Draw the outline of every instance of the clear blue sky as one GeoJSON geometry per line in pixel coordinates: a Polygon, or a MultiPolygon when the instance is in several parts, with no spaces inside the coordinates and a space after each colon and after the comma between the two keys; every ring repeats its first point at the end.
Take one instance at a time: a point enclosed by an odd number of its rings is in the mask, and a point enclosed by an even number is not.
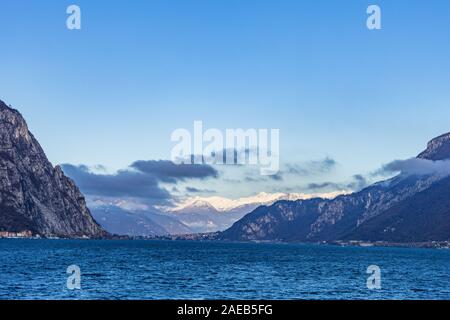
{"type": "Polygon", "coordinates": [[[342,177],[369,172],[394,159],[408,158],[422,150],[428,139],[450,130],[450,1],[358,1],[241,0],[59,1],[2,0],[0,6],[0,71],[0,98],[21,111],[53,163],[100,164],[113,169],[122,168],[137,160],[170,158],[170,133],[177,128],[192,128],[193,120],[203,120],[205,127],[226,128],[280,128],[282,162],[317,160],[327,156],[336,160],[342,177]],[[378,4],[382,10],[382,30],[372,32],[366,28],[366,9],[369,4],[378,4]],[[66,7],[71,4],[80,5],[82,12],[82,31],[66,30],[66,7]]]}

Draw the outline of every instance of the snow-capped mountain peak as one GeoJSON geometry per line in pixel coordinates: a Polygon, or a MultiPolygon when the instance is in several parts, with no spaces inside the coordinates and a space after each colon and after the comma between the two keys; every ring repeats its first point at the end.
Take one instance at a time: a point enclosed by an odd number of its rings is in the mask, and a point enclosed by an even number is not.
{"type": "Polygon", "coordinates": [[[199,197],[199,196],[188,198],[177,203],[171,208],[167,208],[167,211],[174,212],[179,212],[194,209],[201,209],[206,208],[213,209],[220,212],[225,212],[236,209],[240,207],[251,205],[257,206],[262,205],[269,205],[280,200],[302,200],[314,198],[335,198],[336,196],[349,193],[349,192],[345,190],[328,193],[317,193],[313,194],[299,193],[273,193],[261,192],[253,196],[239,198],[237,199],[232,199],[218,196],[204,197],[199,197]]]}

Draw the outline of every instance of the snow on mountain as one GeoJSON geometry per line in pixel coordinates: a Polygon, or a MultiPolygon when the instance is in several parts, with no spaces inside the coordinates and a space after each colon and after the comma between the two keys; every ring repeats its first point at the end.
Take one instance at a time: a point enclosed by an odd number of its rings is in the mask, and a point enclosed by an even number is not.
{"type": "Polygon", "coordinates": [[[253,196],[234,199],[216,196],[208,197],[194,197],[182,200],[177,203],[172,207],[158,208],[158,209],[175,218],[195,232],[212,232],[224,230],[228,228],[245,215],[261,205],[270,205],[280,200],[293,200],[317,198],[323,198],[332,199],[339,195],[349,193],[345,191],[337,191],[339,192],[314,194],[296,193],[270,193],[262,192],[253,196]]]}
{"type": "Polygon", "coordinates": [[[231,199],[219,196],[203,197],[198,196],[185,199],[175,204],[175,206],[171,208],[166,208],[166,211],[175,213],[188,210],[190,211],[194,209],[204,209],[206,208],[213,209],[219,212],[226,212],[237,209],[237,208],[250,205],[269,205],[280,200],[304,200],[314,198],[332,199],[340,195],[351,193],[347,191],[343,190],[329,193],[315,193],[311,194],[301,193],[271,193],[261,192],[253,196],[246,197],[235,199],[231,199]]]}

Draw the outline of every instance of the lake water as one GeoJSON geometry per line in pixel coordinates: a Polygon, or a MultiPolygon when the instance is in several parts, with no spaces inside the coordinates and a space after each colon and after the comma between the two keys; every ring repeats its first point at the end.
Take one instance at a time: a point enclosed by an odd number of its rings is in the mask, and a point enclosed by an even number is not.
{"type": "Polygon", "coordinates": [[[368,248],[293,244],[276,244],[150,241],[35,240],[0,239],[0,299],[450,299],[450,250],[393,248],[372,247],[368,248]],[[71,265],[78,265],[81,271],[81,290],[67,290],[67,276],[67,267],[71,265]],[[366,272],[369,265],[378,265],[381,271],[381,289],[369,290],[365,282],[369,276],[366,272]]]}

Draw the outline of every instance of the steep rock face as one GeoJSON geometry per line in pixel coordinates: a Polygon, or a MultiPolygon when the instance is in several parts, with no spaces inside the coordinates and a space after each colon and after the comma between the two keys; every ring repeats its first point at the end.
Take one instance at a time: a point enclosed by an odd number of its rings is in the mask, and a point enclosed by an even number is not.
{"type": "MultiPolygon", "coordinates": [[[[359,192],[353,194],[340,196],[332,200],[319,199],[292,201],[280,201],[270,206],[263,206],[256,209],[237,222],[230,228],[219,235],[220,239],[245,241],[250,240],[303,241],[324,241],[345,239],[358,240],[384,240],[380,230],[389,229],[389,217],[394,214],[402,218],[408,209],[415,208],[410,204],[417,200],[422,205],[420,210],[427,210],[426,198],[431,202],[428,206],[431,210],[434,199],[429,192],[419,201],[414,197],[430,189],[440,193],[441,197],[446,194],[445,184],[439,188],[430,188],[446,178],[440,175],[406,176],[400,175],[389,180],[377,183],[359,192]],[[373,239],[360,230],[366,230],[368,234],[374,235],[373,239]],[[380,220],[373,220],[378,217],[385,217],[380,220]],[[369,224],[371,228],[362,228],[369,224]],[[379,221],[380,224],[373,223],[379,221]]],[[[433,229],[438,225],[429,222],[433,217],[434,211],[425,218],[428,222],[426,227],[420,225],[396,227],[397,233],[385,238],[394,241],[411,241],[411,237],[405,237],[405,230],[415,230],[415,236],[419,239],[435,240],[450,239],[450,229],[443,227],[438,229],[433,238],[433,229]]],[[[441,160],[450,158],[450,133],[431,140],[426,150],[419,155],[420,158],[431,160],[441,160]]],[[[445,205],[436,208],[439,212],[439,216],[435,216],[436,221],[440,221],[446,217],[445,205]]],[[[414,219],[403,219],[398,218],[395,222],[404,221],[406,225],[416,223],[414,219]]]]}
{"type": "Polygon", "coordinates": [[[419,154],[418,158],[426,159],[431,160],[439,160],[450,159],[450,132],[440,136],[434,139],[429,142],[426,150],[420,154],[419,154]]]}
{"type": "Polygon", "coordinates": [[[72,180],[66,177],[59,166],[53,167],[37,141],[29,131],[26,122],[18,111],[10,108],[0,101],[0,231],[8,231],[13,232],[30,231],[34,234],[46,236],[77,237],[100,237],[107,235],[92,217],[87,207],[83,196],[72,180]]]}

